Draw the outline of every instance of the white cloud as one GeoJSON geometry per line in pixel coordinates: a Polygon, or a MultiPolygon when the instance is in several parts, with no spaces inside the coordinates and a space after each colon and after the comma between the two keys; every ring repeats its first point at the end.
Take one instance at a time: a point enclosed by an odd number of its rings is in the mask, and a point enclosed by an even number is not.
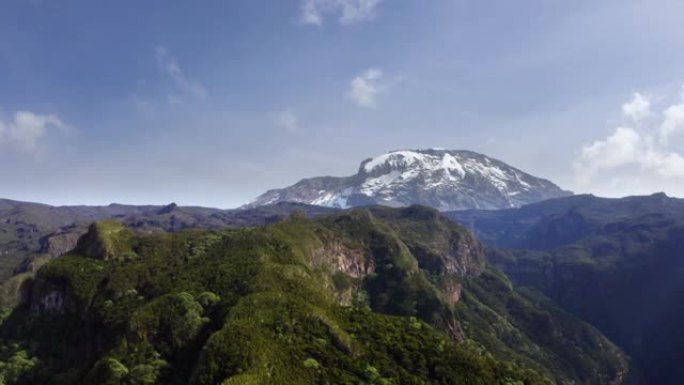
{"type": "Polygon", "coordinates": [[[663,113],[664,118],[660,130],[660,143],[666,145],[669,141],[672,135],[679,131],[684,130],[684,101],[682,103],[668,107],[663,113]]]}
{"type": "Polygon", "coordinates": [[[663,178],[682,180],[684,180],[684,157],[678,153],[674,152],[667,152],[649,151],[644,154],[645,158],[642,163],[645,170],[654,172],[659,176],[663,178]]]}
{"type": "Polygon", "coordinates": [[[369,20],[375,17],[376,9],[382,0],[302,0],[300,20],[305,24],[322,25],[326,16],[333,16],[337,17],[340,24],[345,25],[361,21],[369,20]]]}
{"type": "Polygon", "coordinates": [[[636,122],[643,120],[651,115],[651,99],[639,93],[635,93],[632,100],[622,106],[622,110],[625,115],[631,119],[636,122]]]}
{"type": "MultiPolygon", "coordinates": [[[[205,87],[200,83],[189,80],[184,73],[176,58],[170,54],[169,50],[163,46],[157,46],[155,49],[155,56],[160,70],[171,78],[179,89],[186,95],[198,99],[203,99],[207,97],[207,92],[205,87]]],[[[169,98],[170,103],[175,104],[183,101],[178,95],[171,95],[169,98]]]]}
{"type": "Polygon", "coordinates": [[[0,144],[8,144],[17,146],[19,149],[28,153],[34,153],[38,148],[39,143],[47,134],[48,130],[53,129],[63,132],[68,132],[71,128],[58,117],[54,115],[42,115],[27,111],[16,111],[12,119],[6,120],[0,118],[0,144]]]}
{"type": "Polygon", "coordinates": [[[580,185],[605,192],[613,188],[628,186],[633,191],[641,193],[659,191],[670,189],[673,193],[683,193],[684,189],[679,188],[684,180],[684,156],[677,151],[678,143],[673,142],[672,134],[684,128],[684,103],[670,105],[660,113],[652,113],[650,100],[637,93],[631,101],[621,107],[626,120],[624,125],[618,127],[607,137],[583,146],[574,164],[576,178],[580,185]]]}
{"type": "Polygon", "coordinates": [[[598,140],[582,148],[579,160],[575,164],[576,171],[579,173],[579,177],[584,181],[591,179],[594,175],[602,171],[617,168],[635,162],[640,155],[642,138],[639,133],[630,128],[618,127],[613,134],[603,140],[598,140]]]}
{"type": "Polygon", "coordinates": [[[283,128],[290,132],[293,132],[297,130],[299,126],[299,119],[297,115],[293,110],[288,108],[278,113],[274,118],[274,124],[279,127],[283,128]]]}
{"type": "Polygon", "coordinates": [[[381,82],[383,75],[382,70],[375,68],[371,68],[352,79],[348,93],[349,98],[361,107],[370,108],[375,108],[377,104],[376,102],[377,96],[382,89],[381,82]]]}

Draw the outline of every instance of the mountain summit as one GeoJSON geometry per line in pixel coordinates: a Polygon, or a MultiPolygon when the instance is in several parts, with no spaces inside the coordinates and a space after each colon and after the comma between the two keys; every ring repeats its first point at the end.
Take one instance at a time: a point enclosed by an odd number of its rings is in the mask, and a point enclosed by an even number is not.
{"type": "Polygon", "coordinates": [[[429,206],[442,210],[483,209],[497,209],[517,207],[546,199],[571,195],[550,181],[532,176],[503,162],[475,152],[460,150],[429,149],[425,150],[399,150],[364,160],[361,164],[357,174],[349,177],[319,177],[303,180],[290,187],[268,191],[243,207],[247,208],[287,201],[339,208],[344,208],[377,204],[396,207],[418,204],[429,206]]]}

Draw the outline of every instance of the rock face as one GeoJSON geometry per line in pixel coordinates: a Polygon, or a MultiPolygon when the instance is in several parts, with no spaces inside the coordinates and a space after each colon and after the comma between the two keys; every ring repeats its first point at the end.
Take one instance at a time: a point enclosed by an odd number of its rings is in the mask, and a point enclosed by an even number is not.
{"type": "Polygon", "coordinates": [[[46,236],[40,240],[41,244],[40,252],[47,255],[51,258],[55,258],[68,252],[69,251],[73,250],[83,232],[82,228],[75,226],[69,226],[46,236]]]}
{"type": "Polygon", "coordinates": [[[313,253],[312,260],[314,266],[318,267],[327,265],[331,267],[333,271],[344,273],[350,277],[355,278],[363,278],[375,272],[375,262],[366,255],[362,249],[354,249],[346,246],[341,242],[337,240],[333,240],[313,253]]]}
{"type": "Polygon", "coordinates": [[[407,150],[395,151],[362,161],[357,175],[346,177],[322,177],[305,179],[290,187],[268,191],[244,207],[248,208],[287,201],[341,208],[364,206],[377,204],[398,207],[420,204],[444,210],[513,208],[551,198],[572,195],[549,181],[535,177],[495,159],[474,152],[436,149],[424,150],[407,150]]]}

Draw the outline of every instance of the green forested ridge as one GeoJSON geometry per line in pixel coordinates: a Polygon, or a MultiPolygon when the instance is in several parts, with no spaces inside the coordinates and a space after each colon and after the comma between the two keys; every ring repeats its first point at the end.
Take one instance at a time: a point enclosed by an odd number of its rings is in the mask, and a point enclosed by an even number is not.
{"type": "Polygon", "coordinates": [[[292,203],[285,203],[246,210],[226,210],[198,207],[180,207],[173,203],[166,206],[137,206],[114,204],[106,206],[52,206],[41,204],[0,199],[0,282],[7,280],[18,272],[34,271],[47,259],[56,257],[73,249],[78,238],[87,231],[88,226],[95,221],[114,219],[139,232],[176,231],[191,228],[220,228],[264,225],[275,222],[296,210],[304,210],[310,217],[337,211],[328,208],[292,203]]]}
{"type": "Polygon", "coordinates": [[[0,330],[6,349],[1,353],[0,377],[5,383],[98,384],[463,384],[618,384],[628,368],[625,356],[593,328],[559,309],[538,292],[516,290],[504,275],[486,266],[482,246],[469,232],[443,218],[435,210],[413,207],[403,210],[382,208],[349,211],[312,221],[296,215],[268,227],[231,230],[188,230],[177,233],[137,234],[110,222],[93,225],[73,253],[49,262],[23,285],[24,300],[6,319],[0,330]]]}

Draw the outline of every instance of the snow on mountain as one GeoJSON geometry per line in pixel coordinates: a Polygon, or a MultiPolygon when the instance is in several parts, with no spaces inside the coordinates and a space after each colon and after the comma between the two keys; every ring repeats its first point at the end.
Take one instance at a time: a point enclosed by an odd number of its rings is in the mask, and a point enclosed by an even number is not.
{"type": "Polygon", "coordinates": [[[395,151],[362,161],[357,175],[346,177],[322,177],[305,179],[292,186],[282,189],[270,190],[245,207],[253,207],[285,201],[291,201],[323,206],[344,208],[377,204],[392,206],[405,206],[416,204],[431,206],[441,210],[482,209],[498,209],[515,207],[551,198],[571,195],[549,181],[535,177],[495,159],[474,152],[459,150],[430,149],[426,150],[405,150],[395,151]]]}

